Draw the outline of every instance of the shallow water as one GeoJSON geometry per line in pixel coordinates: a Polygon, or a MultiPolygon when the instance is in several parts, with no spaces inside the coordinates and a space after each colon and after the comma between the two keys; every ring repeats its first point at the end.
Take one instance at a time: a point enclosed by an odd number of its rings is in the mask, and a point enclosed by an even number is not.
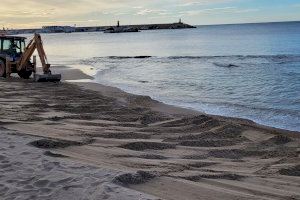
{"type": "Polygon", "coordinates": [[[229,25],[215,26],[201,26],[196,29],[147,31],[136,33],[113,34],[95,33],[54,34],[43,35],[44,40],[49,59],[53,64],[80,65],[88,65],[94,69],[95,81],[103,84],[115,86],[132,93],[147,95],[166,103],[182,106],[209,113],[250,119],[262,124],[284,129],[300,131],[300,23],[272,23],[268,24],[229,25]],[[136,57],[134,56],[152,56],[150,57],[136,57]]]}

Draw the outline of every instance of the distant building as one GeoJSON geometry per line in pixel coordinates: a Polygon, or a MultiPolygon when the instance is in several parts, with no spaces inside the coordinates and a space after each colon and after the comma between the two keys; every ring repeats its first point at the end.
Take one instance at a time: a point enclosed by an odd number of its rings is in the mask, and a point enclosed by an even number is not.
{"type": "Polygon", "coordinates": [[[76,30],[76,28],[71,26],[43,26],[42,28],[42,32],[47,33],[68,33],[75,32],[76,30]]]}
{"type": "Polygon", "coordinates": [[[2,31],[0,28],[0,37],[2,35],[6,35],[7,33],[4,27],[3,27],[2,31]]]}

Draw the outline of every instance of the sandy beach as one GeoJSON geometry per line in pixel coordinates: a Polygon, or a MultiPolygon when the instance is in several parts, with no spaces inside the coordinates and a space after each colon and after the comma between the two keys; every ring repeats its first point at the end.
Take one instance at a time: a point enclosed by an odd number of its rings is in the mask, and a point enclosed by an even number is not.
{"type": "Polygon", "coordinates": [[[63,83],[34,83],[30,80],[25,81],[17,78],[0,79],[0,199],[164,199],[169,200],[204,199],[300,199],[300,162],[299,158],[300,146],[300,133],[263,126],[247,120],[210,115],[163,104],[148,97],[129,94],[118,89],[93,83],[73,82],[68,84],[67,80],[91,79],[79,70],[63,67],[56,67],[52,70],[61,73],[64,79],[63,83]]]}

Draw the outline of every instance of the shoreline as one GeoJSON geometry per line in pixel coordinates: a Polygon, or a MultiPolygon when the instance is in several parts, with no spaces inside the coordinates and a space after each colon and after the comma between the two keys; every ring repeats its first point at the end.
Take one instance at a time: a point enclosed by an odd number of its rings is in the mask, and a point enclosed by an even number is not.
{"type": "MultiPolygon", "coordinates": [[[[110,95],[122,94],[128,96],[144,96],[146,95],[139,95],[131,93],[126,92],[119,88],[113,86],[105,85],[95,82],[91,82],[94,78],[93,76],[86,73],[79,68],[75,68],[70,66],[53,66],[57,73],[61,73],[64,81],[83,87],[86,89],[95,91],[100,92],[103,90],[107,91],[109,89],[115,91],[110,95]]],[[[185,112],[192,115],[203,114],[220,118],[221,119],[231,119],[234,121],[239,121],[249,125],[250,126],[255,126],[263,128],[267,130],[271,130],[275,132],[284,132],[288,134],[299,134],[300,136],[300,131],[291,130],[279,128],[258,123],[250,119],[235,117],[220,115],[211,114],[195,110],[191,108],[186,108],[175,105],[172,105],[153,99],[149,96],[146,97],[150,98],[153,101],[167,108],[178,110],[180,112],[185,112]]],[[[88,71],[87,66],[85,66],[85,71],[88,71]]],[[[91,71],[88,72],[91,73],[91,71]]]]}
{"type": "MultiPolygon", "coordinates": [[[[100,199],[117,199],[126,194],[126,199],[164,199],[168,200],[183,199],[209,199],[224,200],[239,199],[243,200],[270,199],[296,199],[300,197],[299,186],[300,167],[299,162],[300,134],[268,127],[262,127],[248,120],[209,115],[164,104],[145,96],[140,96],[127,93],[117,88],[90,83],[36,83],[31,80],[22,80],[18,78],[0,79],[0,86],[3,90],[0,94],[0,144],[0,169],[1,173],[0,188],[0,196],[8,199],[13,197],[21,199],[31,198],[42,199],[66,199],[75,198],[100,199]]],[[[80,80],[82,72],[64,67],[53,67],[53,73],[61,73],[70,78],[80,80]]]]}
{"type": "Polygon", "coordinates": [[[218,119],[222,119],[231,120],[234,122],[239,122],[245,125],[252,127],[257,127],[278,133],[292,134],[299,134],[299,139],[300,137],[300,131],[296,131],[292,130],[278,128],[261,124],[249,119],[219,115],[207,114],[209,113],[202,112],[188,108],[181,107],[176,105],[172,105],[153,99],[149,96],[139,95],[131,93],[126,92],[119,88],[112,86],[104,85],[99,83],[93,82],[88,82],[88,78],[87,80],[82,82],[77,80],[76,80],[69,82],[70,81],[66,82],[69,83],[77,85],[84,88],[85,89],[100,92],[104,90],[107,92],[106,95],[108,95],[112,97],[115,95],[127,96],[128,97],[132,96],[141,97],[145,97],[151,101],[156,104],[153,108],[155,111],[159,111],[159,107],[160,108],[164,109],[165,112],[173,113],[174,114],[178,113],[188,115],[200,115],[202,114],[218,118],[218,119]],[[114,92],[110,93],[109,93],[108,90],[112,90],[114,92]]]}

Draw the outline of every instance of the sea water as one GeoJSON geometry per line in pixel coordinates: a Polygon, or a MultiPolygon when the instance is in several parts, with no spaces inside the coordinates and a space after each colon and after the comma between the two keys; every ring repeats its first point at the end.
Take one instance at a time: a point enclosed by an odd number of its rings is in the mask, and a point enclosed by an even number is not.
{"type": "Polygon", "coordinates": [[[163,102],[212,114],[250,119],[261,124],[284,129],[300,131],[300,22],[295,22],[283,23],[201,26],[196,29],[143,31],[139,33],[105,34],[100,32],[90,33],[52,34],[43,35],[46,50],[52,64],[73,66],[88,65],[94,70],[94,81],[106,85],[115,86],[132,93],[150,96],[155,99],[163,102]]]}

